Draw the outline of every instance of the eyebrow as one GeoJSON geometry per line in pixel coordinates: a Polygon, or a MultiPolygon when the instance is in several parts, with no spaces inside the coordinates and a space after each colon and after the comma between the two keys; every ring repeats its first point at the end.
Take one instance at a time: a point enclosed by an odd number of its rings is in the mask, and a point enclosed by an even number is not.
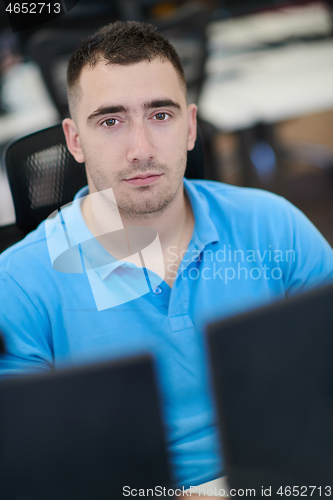
{"type": "MultiPolygon", "coordinates": [[[[130,109],[122,105],[117,105],[111,106],[102,106],[100,107],[88,116],[87,121],[91,121],[97,117],[102,116],[108,114],[112,114],[122,112],[128,112],[130,109]]],[[[181,108],[180,104],[175,101],[171,99],[158,99],[160,100],[155,100],[144,103],[143,108],[146,109],[166,107],[172,107],[180,110],[181,108]]]]}
{"type": "Polygon", "coordinates": [[[156,100],[145,103],[144,106],[145,109],[155,108],[166,107],[173,107],[177,109],[181,109],[181,107],[179,103],[170,99],[159,99],[161,100],[156,100]]]}

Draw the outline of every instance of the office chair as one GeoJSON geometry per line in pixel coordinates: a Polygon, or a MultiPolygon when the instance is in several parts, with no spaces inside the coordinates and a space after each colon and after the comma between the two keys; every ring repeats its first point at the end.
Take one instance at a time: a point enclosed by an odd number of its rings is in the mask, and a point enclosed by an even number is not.
{"type": "MultiPolygon", "coordinates": [[[[5,148],[3,162],[6,168],[13,199],[16,217],[16,224],[0,228],[0,252],[22,239],[28,232],[34,229],[55,210],[72,201],[75,195],[87,182],[84,164],[78,163],[68,151],[61,123],[12,141],[5,148]]],[[[198,130],[198,137],[194,149],[188,153],[188,161],[185,176],[191,179],[203,179],[205,175],[203,146],[200,130],[198,130]]]]}

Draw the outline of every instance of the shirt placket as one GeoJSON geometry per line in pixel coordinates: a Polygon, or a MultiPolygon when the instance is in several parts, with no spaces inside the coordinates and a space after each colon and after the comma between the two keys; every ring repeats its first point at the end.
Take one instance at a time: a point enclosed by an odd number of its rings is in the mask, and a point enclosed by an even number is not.
{"type": "MultiPolygon", "coordinates": [[[[190,328],[194,326],[191,318],[189,314],[190,305],[191,285],[190,287],[189,269],[191,265],[198,258],[193,255],[193,256],[186,265],[180,264],[182,271],[177,277],[171,290],[168,315],[170,328],[172,332],[176,332],[190,328]]],[[[195,251],[197,256],[204,248],[204,246],[197,238],[192,241],[189,247],[189,253],[191,256],[195,251]]]]}

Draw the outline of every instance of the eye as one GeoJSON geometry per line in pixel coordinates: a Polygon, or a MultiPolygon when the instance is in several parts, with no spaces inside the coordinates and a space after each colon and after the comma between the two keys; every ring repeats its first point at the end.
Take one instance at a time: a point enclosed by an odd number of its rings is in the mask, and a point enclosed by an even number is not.
{"type": "Polygon", "coordinates": [[[155,114],[154,117],[155,119],[159,121],[166,121],[166,119],[170,117],[170,115],[166,113],[162,112],[155,114]]]}
{"type": "Polygon", "coordinates": [[[104,125],[109,128],[114,126],[116,125],[118,120],[117,120],[114,118],[110,118],[106,120],[101,124],[104,125]]]}

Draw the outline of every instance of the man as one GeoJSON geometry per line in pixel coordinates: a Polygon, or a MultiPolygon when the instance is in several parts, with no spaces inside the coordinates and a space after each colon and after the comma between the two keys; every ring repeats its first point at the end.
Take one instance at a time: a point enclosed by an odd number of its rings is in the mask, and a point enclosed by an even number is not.
{"type": "Polygon", "coordinates": [[[85,162],[89,187],[79,192],[72,206],[63,209],[61,214],[42,224],[22,242],[5,252],[0,260],[1,302],[0,328],[4,331],[8,354],[1,359],[0,369],[3,375],[30,370],[45,370],[66,363],[72,364],[150,349],[156,356],[168,442],[175,482],[186,487],[203,483],[224,474],[224,464],[219,452],[202,329],[208,319],[233,313],[327,283],[333,279],[333,253],[331,247],[301,212],[280,197],[262,191],[235,187],[213,182],[183,180],[187,151],[194,147],[196,136],[196,105],[187,103],[185,78],[178,56],[171,45],[149,25],[130,22],[106,26],[82,45],[71,57],[68,68],[68,93],[71,117],[63,122],[68,148],[78,162],[85,162]],[[154,231],[154,251],[142,260],[143,251],[135,238],[146,230],[154,231]],[[64,248],[62,241],[69,241],[72,249],[68,262],[56,269],[64,248]],[[82,265],[83,272],[73,268],[82,265]]]}

